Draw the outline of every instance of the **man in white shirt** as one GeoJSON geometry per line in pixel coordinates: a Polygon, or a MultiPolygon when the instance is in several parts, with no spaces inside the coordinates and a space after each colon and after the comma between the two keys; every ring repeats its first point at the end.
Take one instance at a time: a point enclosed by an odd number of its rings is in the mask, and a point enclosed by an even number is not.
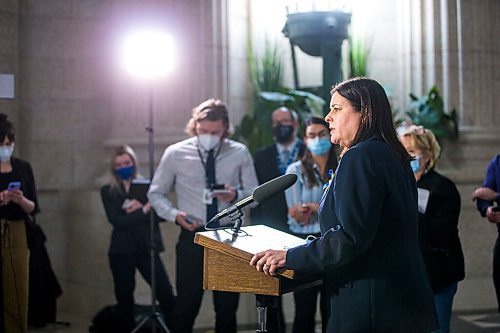
{"type": "MultiPolygon", "coordinates": [[[[181,231],[176,249],[176,265],[177,309],[174,321],[174,332],[192,332],[192,328],[201,304],[203,293],[203,248],[193,242],[195,232],[203,230],[204,224],[218,212],[238,200],[250,195],[258,184],[251,156],[246,146],[238,142],[229,139],[229,120],[226,106],[219,100],[209,99],[193,109],[192,116],[186,127],[186,132],[193,137],[169,146],[165,151],[152,181],[148,195],[150,202],[159,216],[180,225],[181,231]],[[167,198],[167,194],[172,191],[177,195],[177,207],[167,198]]],[[[216,332],[236,332],[236,312],[240,294],[226,292],[214,291],[214,304],[216,315],[216,332]]]]}

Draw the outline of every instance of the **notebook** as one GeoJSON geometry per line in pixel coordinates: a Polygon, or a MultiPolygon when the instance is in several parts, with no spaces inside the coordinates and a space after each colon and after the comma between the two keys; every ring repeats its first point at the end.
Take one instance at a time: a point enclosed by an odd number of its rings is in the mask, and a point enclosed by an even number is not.
{"type": "Polygon", "coordinates": [[[140,202],[144,204],[148,202],[147,194],[149,187],[150,183],[150,179],[134,179],[131,184],[129,192],[129,197],[132,199],[136,199],[140,201],[140,202]]]}

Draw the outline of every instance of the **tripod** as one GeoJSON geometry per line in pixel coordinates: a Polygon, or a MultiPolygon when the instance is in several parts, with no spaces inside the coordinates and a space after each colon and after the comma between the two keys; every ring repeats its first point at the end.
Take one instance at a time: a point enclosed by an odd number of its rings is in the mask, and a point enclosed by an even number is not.
{"type": "MultiPolygon", "coordinates": [[[[137,333],[142,326],[146,325],[150,320],[152,323],[152,333],[156,333],[156,328],[158,324],[162,332],[170,333],[166,325],[162,320],[156,308],[156,286],[155,257],[154,234],[155,217],[152,209],[149,214],[150,232],[150,254],[151,276],[151,313],[146,317],[133,329],[131,333],[137,333]]],[[[149,87],[148,111],[149,115],[149,121],[146,130],[148,133],[148,140],[149,170],[150,180],[152,181],[154,173],[154,140],[153,117],[153,94],[152,87],[149,87]]]]}

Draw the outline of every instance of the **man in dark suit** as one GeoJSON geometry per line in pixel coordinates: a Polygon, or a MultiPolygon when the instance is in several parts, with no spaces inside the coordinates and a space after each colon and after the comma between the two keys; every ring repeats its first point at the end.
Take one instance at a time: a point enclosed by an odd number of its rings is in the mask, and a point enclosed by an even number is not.
{"type": "MultiPolygon", "coordinates": [[[[272,127],[275,143],[269,146],[257,150],[254,159],[254,163],[259,184],[262,184],[268,181],[284,174],[288,165],[294,162],[303,154],[305,147],[304,142],[297,137],[297,131],[299,127],[298,114],[294,111],[285,107],[281,107],[273,111],[272,116],[272,127]]],[[[287,224],[288,218],[288,210],[285,197],[284,192],[280,192],[267,199],[252,210],[252,224],[263,224],[281,231],[290,232],[287,224]]],[[[275,301],[277,311],[270,310],[268,314],[267,327],[269,333],[285,333],[285,323],[281,303],[281,297],[278,297],[275,301]]]]}
{"type": "MultiPolygon", "coordinates": [[[[285,107],[282,107],[272,112],[272,127],[275,143],[269,146],[257,150],[254,159],[254,163],[259,184],[262,184],[268,181],[284,174],[288,165],[294,162],[303,154],[305,147],[304,142],[297,137],[297,132],[299,125],[298,117],[296,112],[285,107]]],[[[263,224],[288,233],[287,217],[288,213],[284,193],[277,193],[252,210],[252,224],[263,224]]]]}

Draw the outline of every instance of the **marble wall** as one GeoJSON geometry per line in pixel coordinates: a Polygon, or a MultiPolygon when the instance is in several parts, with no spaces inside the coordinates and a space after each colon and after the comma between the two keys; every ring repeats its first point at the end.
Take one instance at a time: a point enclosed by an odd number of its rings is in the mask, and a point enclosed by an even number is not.
{"type": "MultiPolygon", "coordinates": [[[[227,101],[233,123],[237,123],[249,107],[250,89],[246,58],[246,44],[249,36],[258,50],[266,36],[264,20],[266,16],[278,26],[284,12],[262,15],[254,8],[260,1],[196,0],[133,1],[55,0],[41,2],[32,0],[0,0],[0,73],[16,74],[16,99],[0,101],[0,111],[8,114],[17,126],[16,154],[32,163],[37,181],[42,211],[38,219],[48,235],[48,247],[54,267],[65,292],[58,304],[61,319],[90,323],[91,316],[104,305],[115,303],[106,253],[111,229],[102,210],[98,189],[107,180],[108,155],[118,145],[129,142],[137,149],[143,173],[147,174],[147,132],[149,92],[153,92],[156,162],[166,145],[185,137],[183,129],[193,107],[206,98],[217,97],[227,101]],[[176,44],[176,65],[168,77],[151,87],[126,75],[120,64],[119,45],[126,33],[148,21],[164,27],[171,32],[176,44]]],[[[498,152],[500,118],[495,111],[499,96],[500,5],[496,0],[475,1],[471,0],[382,0],[362,15],[372,47],[369,59],[370,75],[379,80],[392,91],[393,104],[400,110],[406,109],[408,92],[420,94],[435,83],[442,86],[448,108],[456,107],[460,112],[460,141],[445,143],[440,170],[456,182],[462,196],[460,231],[466,257],[467,279],[460,285],[456,308],[494,307],[490,277],[491,248],[496,234],[495,228],[479,217],[470,198],[471,191],[480,184],[489,158],[498,152]]],[[[179,228],[172,224],[163,224],[161,230],[168,248],[162,256],[172,279],[175,265],[174,248],[179,228]]],[[[246,294],[239,305],[240,323],[254,323],[254,298],[246,294]]],[[[213,323],[211,299],[206,297],[196,326],[205,328],[213,323]]],[[[138,278],[137,298],[140,303],[149,304],[149,288],[138,278]]],[[[281,40],[283,57],[289,59],[287,41],[275,31],[267,35],[281,40]]],[[[306,71],[311,80],[322,69],[312,60],[306,71]]],[[[291,320],[293,312],[291,298],[286,295],[286,317],[291,320]]],[[[291,81],[290,63],[287,59],[286,80],[291,81]]],[[[272,6],[268,6],[261,10],[273,11],[272,6]]]]}

